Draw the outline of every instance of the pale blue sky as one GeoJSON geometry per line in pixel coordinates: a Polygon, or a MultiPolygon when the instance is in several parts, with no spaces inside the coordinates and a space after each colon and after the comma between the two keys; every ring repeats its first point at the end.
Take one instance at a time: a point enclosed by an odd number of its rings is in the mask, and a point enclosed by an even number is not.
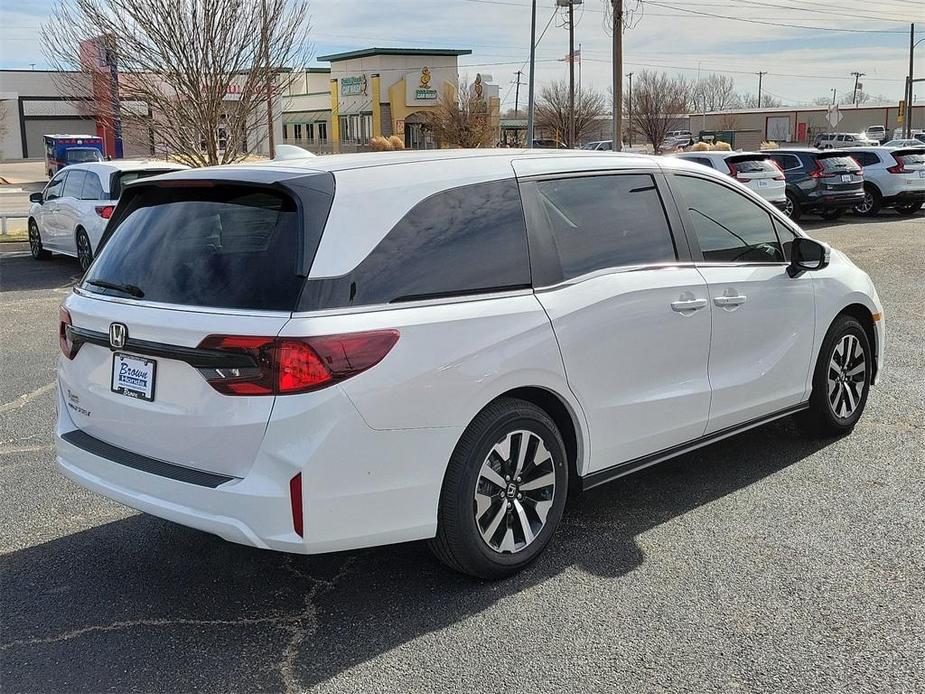
{"type": "MultiPolygon", "coordinates": [[[[790,104],[805,103],[836,88],[841,95],[853,89],[852,71],[863,71],[865,90],[895,100],[900,98],[907,69],[909,21],[919,20],[922,32],[916,35],[925,38],[925,0],[841,0],[835,3],[814,0],[649,0],[637,25],[625,34],[625,72],[656,68],[696,78],[698,70],[722,72],[734,78],[740,91],[756,92],[758,70],[767,71],[763,89],[790,104]],[[703,14],[723,15],[760,22],[857,30],[841,32],[767,25],[710,17],[703,14]]],[[[373,46],[470,48],[474,53],[461,59],[462,73],[489,73],[502,87],[506,108],[514,106],[513,73],[526,62],[529,43],[529,0],[314,0],[310,14],[314,55],[373,46]]],[[[37,32],[56,0],[3,1],[0,13],[0,68],[46,67],[37,32]]],[[[610,83],[609,37],[604,27],[605,0],[588,0],[576,12],[576,43],[582,43],[582,82],[604,89],[610,83]]],[[[538,49],[537,84],[567,76],[567,64],[557,61],[568,52],[568,37],[560,14],[553,19],[538,49]]],[[[554,13],[554,0],[538,0],[538,33],[554,13]]],[[[916,62],[916,73],[925,76],[925,46],[921,45],[916,62]]],[[[925,99],[925,86],[921,87],[919,99],[925,99]]]]}

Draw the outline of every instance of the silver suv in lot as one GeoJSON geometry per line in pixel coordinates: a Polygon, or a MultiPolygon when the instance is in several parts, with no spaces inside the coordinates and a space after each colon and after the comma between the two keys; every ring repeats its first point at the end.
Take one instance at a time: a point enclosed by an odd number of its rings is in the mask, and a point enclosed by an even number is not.
{"type": "Polygon", "coordinates": [[[132,507],[254,547],[300,553],[315,553],[426,539],[438,557],[456,570],[489,579],[509,575],[536,558],[552,538],[570,491],[586,489],[774,419],[796,414],[808,432],[848,434],[861,416],[883,359],[883,311],[870,278],[841,253],[809,238],[774,207],[730,176],[681,160],[595,152],[502,150],[342,155],[178,172],[131,183],[123,192],[92,266],[61,307],[56,463],[71,480],[132,507]]]}

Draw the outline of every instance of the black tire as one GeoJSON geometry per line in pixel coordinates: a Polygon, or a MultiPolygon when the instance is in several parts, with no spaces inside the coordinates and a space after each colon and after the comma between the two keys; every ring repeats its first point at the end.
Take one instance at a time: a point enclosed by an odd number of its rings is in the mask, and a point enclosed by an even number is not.
{"type": "Polygon", "coordinates": [[[89,238],[86,232],[83,228],[78,227],[76,232],[75,239],[77,251],[77,258],[81,271],[85,273],[92,262],[93,256],[92,247],[90,243],[89,238]]]}
{"type": "Polygon", "coordinates": [[[789,191],[785,192],[786,198],[786,207],[782,210],[787,217],[794,222],[798,222],[802,215],[802,210],[799,203],[794,195],[789,191]]]}
{"type": "Polygon", "coordinates": [[[872,185],[865,184],[864,189],[865,198],[864,202],[854,207],[853,210],[857,215],[864,216],[876,216],[879,212],[882,206],[882,197],[878,189],[872,185]]]}
{"type": "Polygon", "coordinates": [[[30,251],[33,258],[37,260],[46,260],[51,257],[51,253],[43,248],[41,237],[37,224],[34,219],[29,219],[28,226],[28,232],[30,247],[30,251]]]}
{"type": "Polygon", "coordinates": [[[832,209],[824,210],[819,212],[819,216],[824,220],[833,221],[841,217],[844,211],[840,209],[832,209]]]}
{"type": "Polygon", "coordinates": [[[895,206],[896,211],[899,215],[906,216],[910,216],[916,213],[922,208],[923,204],[922,202],[899,204],[895,206]]]}
{"type": "MultiPolygon", "coordinates": [[[[535,559],[547,545],[560,521],[568,492],[568,471],[564,443],[556,425],[546,412],[529,402],[511,398],[499,398],[480,412],[463,433],[450,459],[440,497],[436,538],[429,541],[429,548],[440,561],[456,571],[483,579],[499,579],[516,573],[535,559]],[[491,504],[477,518],[476,491],[492,488],[480,473],[496,444],[501,444],[509,436],[518,438],[518,449],[524,438],[522,430],[541,440],[552,462],[533,468],[524,467],[524,471],[536,469],[539,477],[554,472],[554,485],[544,523],[531,541],[527,540],[523,547],[512,552],[492,548],[481,533],[484,526],[490,538],[511,536],[511,542],[522,527],[511,504],[517,504],[516,510],[531,510],[530,518],[542,523],[529,498],[519,502],[519,486],[511,484],[491,496],[491,504]],[[492,521],[496,515],[502,518],[491,533],[492,521]],[[487,522],[480,527],[480,519],[487,522]],[[511,496],[511,486],[516,488],[511,496]]],[[[514,473],[498,456],[498,468],[506,472],[514,473]]],[[[511,465],[515,464],[512,442],[510,452],[511,465]]],[[[526,453],[537,448],[532,439],[526,453]]],[[[523,495],[537,494],[533,490],[523,495]]],[[[525,534],[521,532],[520,539],[525,540],[525,534]]]]}
{"type": "MultiPolygon", "coordinates": [[[[873,352],[865,329],[855,317],[842,315],[835,320],[825,336],[814,371],[809,409],[799,414],[798,420],[804,433],[814,437],[825,437],[838,436],[850,433],[863,413],[869,392],[873,363],[873,352]],[[840,374],[830,366],[833,360],[837,362],[836,349],[842,346],[844,339],[854,337],[856,342],[864,358],[863,381],[839,385],[837,379],[835,389],[830,392],[829,376],[840,374]],[[846,416],[842,416],[852,398],[845,398],[841,390],[850,388],[856,407],[846,416]]],[[[848,371],[859,366],[856,358],[842,367],[848,371]]]]}

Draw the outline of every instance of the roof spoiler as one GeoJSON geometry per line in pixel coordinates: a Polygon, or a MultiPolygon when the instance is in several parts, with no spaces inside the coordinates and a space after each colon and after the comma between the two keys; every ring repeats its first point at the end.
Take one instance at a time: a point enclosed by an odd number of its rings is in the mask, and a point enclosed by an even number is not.
{"type": "Polygon", "coordinates": [[[281,144],[275,147],[275,154],[274,161],[281,161],[298,159],[302,159],[308,157],[315,157],[315,154],[303,148],[297,146],[281,144]]]}

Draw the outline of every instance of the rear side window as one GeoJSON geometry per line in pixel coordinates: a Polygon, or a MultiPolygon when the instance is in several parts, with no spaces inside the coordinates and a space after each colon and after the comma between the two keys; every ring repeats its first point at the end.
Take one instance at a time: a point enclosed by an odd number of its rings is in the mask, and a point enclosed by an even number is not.
{"type": "Polygon", "coordinates": [[[633,265],[642,265],[676,261],[677,257],[667,217],[653,177],[647,174],[617,174],[536,181],[525,184],[530,190],[533,221],[538,248],[544,259],[536,284],[549,285],[602,269],[633,265]]]}
{"type": "Polygon", "coordinates": [[[783,262],[785,257],[773,225],[770,214],[746,197],[717,183],[698,178],[675,175],[674,181],[689,215],[698,245],[706,262],[783,262]]]}
{"type": "MultiPolygon", "coordinates": [[[[413,207],[354,270],[342,277],[308,280],[299,307],[305,311],[358,305],[372,305],[479,293],[529,287],[531,282],[525,223],[518,187],[513,178],[455,188],[432,195],[413,207]]],[[[350,230],[326,230],[326,233],[342,233],[350,230]]]]}
{"type": "Polygon", "coordinates": [[[80,170],[71,170],[68,174],[64,187],[62,197],[80,199],[82,194],[82,190],[85,178],[85,172],[80,170]]]}
{"type": "Polygon", "coordinates": [[[255,310],[293,310],[304,280],[297,273],[300,244],[300,225],[296,205],[289,197],[273,189],[240,185],[216,185],[208,187],[173,188],[147,187],[139,191],[127,204],[114,231],[106,236],[100,256],[82,285],[85,290],[109,295],[134,297],[148,301],[195,306],[255,310]],[[93,282],[119,286],[129,290],[102,287],[93,282]]]}
{"type": "Polygon", "coordinates": [[[103,194],[99,176],[93,172],[87,172],[85,178],[80,199],[87,200],[97,200],[101,199],[103,194]]]}
{"type": "Polygon", "coordinates": [[[868,152],[852,152],[850,156],[862,166],[868,166],[880,163],[880,160],[877,154],[873,152],[868,152]]]}

